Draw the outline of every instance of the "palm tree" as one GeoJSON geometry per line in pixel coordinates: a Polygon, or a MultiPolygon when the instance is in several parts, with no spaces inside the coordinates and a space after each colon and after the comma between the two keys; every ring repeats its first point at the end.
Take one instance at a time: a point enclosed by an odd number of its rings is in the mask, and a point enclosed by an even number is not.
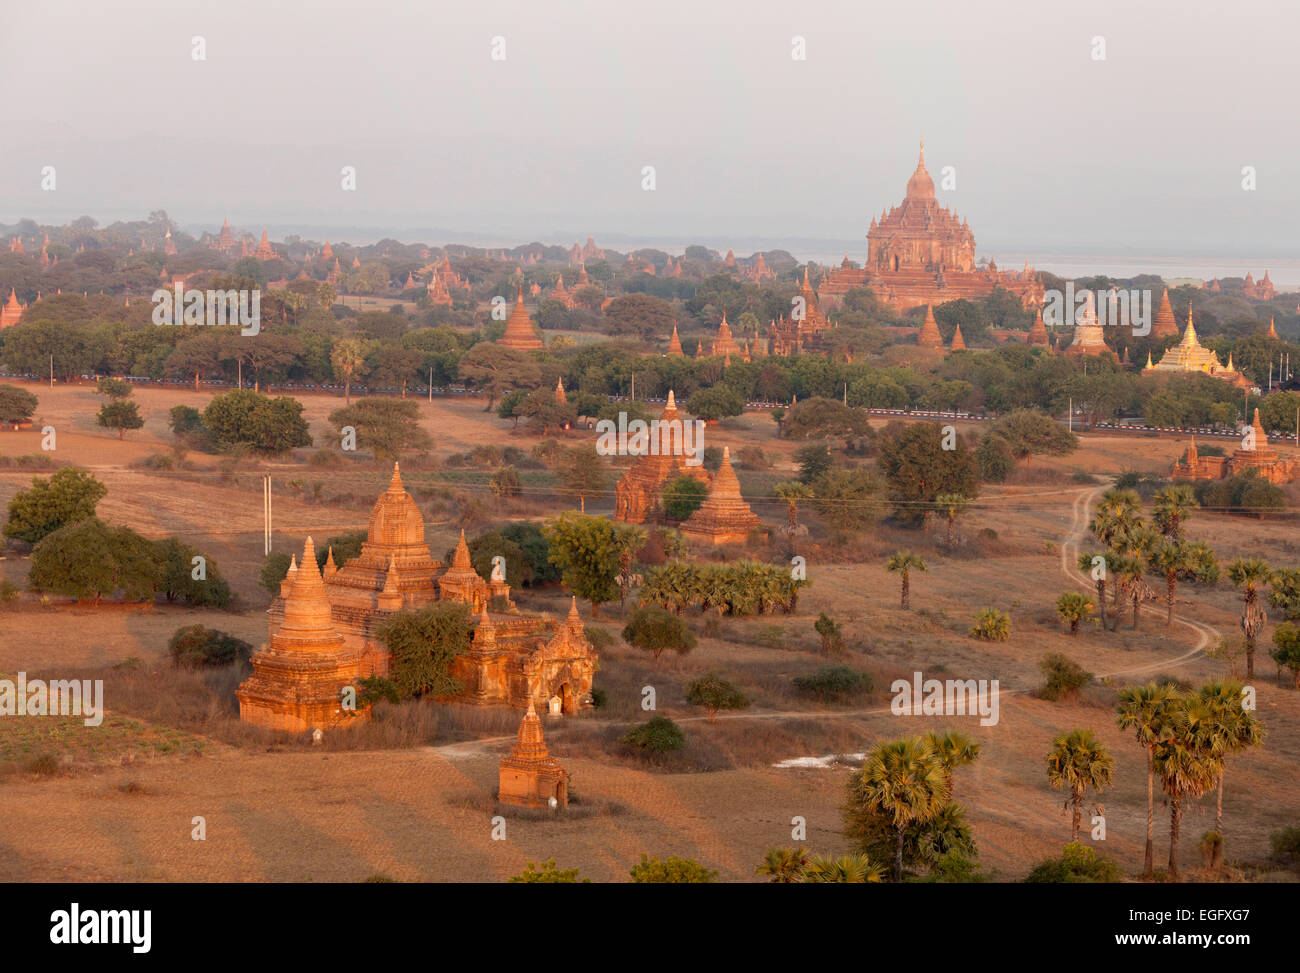
{"type": "Polygon", "coordinates": [[[809,486],[797,480],[779,482],[772,487],[776,496],[785,501],[787,505],[787,523],[782,530],[788,535],[792,537],[800,533],[807,533],[807,529],[798,524],[798,501],[813,498],[813,492],[809,486]]]}
{"type": "Polygon", "coordinates": [[[330,352],[330,361],[336,377],[343,378],[345,385],[345,404],[350,405],[350,385],[365,364],[365,347],[361,339],[347,338],[336,342],[330,352]]]}
{"type": "Polygon", "coordinates": [[[948,792],[943,765],[928,742],[920,737],[880,743],[867,756],[861,769],[851,783],[851,801],[868,812],[877,812],[889,817],[895,833],[894,881],[902,881],[904,838],[909,825],[927,822],[939,814],[948,802],[948,792]]]}
{"type": "Polygon", "coordinates": [[[1191,542],[1166,539],[1147,553],[1147,561],[1151,568],[1164,576],[1167,590],[1167,626],[1171,626],[1173,621],[1176,587],[1180,578],[1192,581],[1212,582],[1218,578],[1219,571],[1217,561],[1211,549],[1202,542],[1191,542]]]}
{"type": "Polygon", "coordinates": [[[1118,561],[1110,551],[1083,553],[1079,554],[1076,564],[1079,571],[1087,573],[1094,582],[1096,587],[1097,599],[1096,603],[1101,616],[1101,623],[1103,631],[1107,630],[1107,625],[1105,607],[1105,592],[1107,579],[1112,573],[1112,562],[1118,561]]]}
{"type": "Polygon", "coordinates": [[[901,578],[901,607],[906,611],[910,606],[910,571],[915,570],[922,572],[926,571],[926,564],[922,557],[906,552],[900,551],[888,557],[886,565],[889,572],[899,574],[901,578]]]}
{"type": "Polygon", "coordinates": [[[954,493],[946,493],[935,496],[935,504],[943,511],[947,519],[947,527],[945,543],[948,547],[952,547],[955,542],[955,524],[957,517],[969,507],[971,501],[963,495],[954,493]]]}
{"type": "Polygon", "coordinates": [[[1214,712],[1197,697],[1177,697],[1167,708],[1171,734],[1157,744],[1155,752],[1155,769],[1160,776],[1170,809],[1170,847],[1168,868],[1171,876],[1178,876],[1177,856],[1183,806],[1186,797],[1198,798],[1215,785],[1222,773],[1222,756],[1210,750],[1208,725],[1216,720],[1214,712]]]}
{"type": "Polygon", "coordinates": [[[812,862],[805,850],[787,847],[768,849],[763,862],[756,868],[755,875],[772,875],[770,882],[787,884],[804,882],[804,872],[812,862]]]}
{"type": "Polygon", "coordinates": [[[845,883],[860,884],[881,882],[885,874],[882,866],[872,862],[866,854],[851,854],[834,859],[820,855],[811,861],[803,872],[802,881],[806,883],[845,883]]]}
{"type": "Polygon", "coordinates": [[[1094,519],[1090,525],[1090,529],[1098,539],[1109,546],[1113,546],[1114,539],[1119,535],[1128,531],[1142,523],[1140,498],[1135,491],[1112,488],[1104,493],[1096,508],[1094,519]]]}
{"type": "Polygon", "coordinates": [[[1063,620],[1069,623],[1071,635],[1077,635],[1080,622],[1091,614],[1095,607],[1091,597],[1078,592],[1070,591],[1060,595],[1056,603],[1056,610],[1063,620]]]}
{"type": "Polygon", "coordinates": [[[1130,556],[1122,559],[1117,573],[1121,587],[1131,601],[1133,622],[1132,626],[1135,631],[1138,627],[1140,601],[1150,599],[1155,594],[1144,581],[1145,562],[1142,557],[1130,556]]]}
{"type": "Polygon", "coordinates": [[[1153,522],[1161,534],[1175,541],[1181,539],[1182,527],[1196,506],[1195,496],[1191,488],[1185,485],[1177,485],[1163,488],[1154,495],[1153,522]]]}
{"type": "Polygon", "coordinates": [[[1119,729],[1133,729],[1138,743],[1145,749],[1147,758],[1147,825],[1144,855],[1144,875],[1150,875],[1154,867],[1154,800],[1155,754],[1157,746],[1168,732],[1165,711],[1174,695],[1169,685],[1150,682],[1143,686],[1127,687],[1119,692],[1118,721],[1119,729]]]}
{"type": "Polygon", "coordinates": [[[1070,795],[1067,801],[1072,810],[1072,841],[1077,842],[1082,816],[1082,802],[1089,787],[1098,793],[1111,784],[1114,762],[1107,749],[1091,730],[1076,730],[1066,734],[1058,735],[1053,742],[1053,749],[1047,757],[1049,783],[1053,788],[1066,788],[1070,795]]]}
{"type": "Polygon", "coordinates": [[[1259,589],[1271,580],[1272,574],[1266,562],[1257,558],[1245,559],[1238,557],[1228,566],[1228,575],[1234,587],[1243,587],[1243,606],[1241,624],[1246,643],[1247,667],[1247,679],[1254,678],[1255,639],[1266,619],[1259,595],[1259,589]]]}
{"type": "MultiPolygon", "coordinates": [[[[1265,734],[1264,727],[1253,712],[1245,709],[1242,704],[1242,684],[1230,680],[1221,682],[1210,682],[1201,687],[1198,698],[1214,713],[1215,720],[1206,727],[1207,736],[1205,742],[1225,761],[1228,754],[1250,748],[1261,743],[1265,734]]],[[[1215,831],[1222,835],[1222,808],[1225,764],[1220,767],[1217,783],[1215,831]]]]}
{"type": "Polygon", "coordinates": [[[960,731],[949,730],[940,733],[932,731],[926,735],[925,740],[930,746],[942,766],[947,788],[950,796],[953,788],[953,776],[956,769],[974,761],[981,753],[980,743],[960,731]]]}

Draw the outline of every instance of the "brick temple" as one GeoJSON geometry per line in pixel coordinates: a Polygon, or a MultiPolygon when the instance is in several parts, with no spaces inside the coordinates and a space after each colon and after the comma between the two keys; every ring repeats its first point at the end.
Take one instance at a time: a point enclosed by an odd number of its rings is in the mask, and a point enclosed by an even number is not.
{"type": "Polygon", "coordinates": [[[499,780],[498,799],[502,802],[528,807],[548,807],[553,798],[559,808],[568,804],[568,775],[557,760],[551,756],[544,741],[541,721],[531,702],[517,732],[517,739],[509,755],[502,759],[499,765],[499,780]]]}
{"type": "Polygon", "coordinates": [[[729,447],[724,447],[722,463],[717,473],[713,476],[707,497],[702,504],[681,526],[681,533],[689,539],[716,546],[745,544],[749,539],[751,534],[762,527],[761,521],[742,497],[739,482],[730,462],[729,447]]]}
{"type": "Polygon", "coordinates": [[[1200,456],[1193,439],[1182,458],[1175,463],[1171,475],[1175,480],[1217,480],[1255,470],[1260,478],[1277,485],[1287,484],[1300,477],[1300,461],[1293,457],[1285,457],[1275,448],[1270,445],[1261,424],[1258,408],[1255,408],[1252,427],[1253,449],[1238,448],[1229,456],[1200,456]]]}
{"type": "Polygon", "coordinates": [[[658,452],[638,456],[616,484],[614,520],[632,523],[644,523],[653,518],[661,508],[660,495],[665,484],[679,475],[689,476],[706,484],[710,481],[702,466],[687,466],[681,439],[683,418],[675,403],[674,391],[670,390],[665,408],[659,419],[661,432],[658,452]]]}
{"type": "MultiPolygon", "coordinates": [[[[465,686],[457,700],[482,705],[510,705],[523,710],[531,700],[548,711],[571,713],[590,706],[592,684],[597,658],[573,603],[568,618],[560,622],[549,614],[533,615],[520,612],[510,598],[510,588],[505,580],[485,580],[474,570],[463,530],[447,569],[431,554],[421,513],[403,484],[397,463],[391,480],[373,507],[361,553],[336,570],[330,549],[320,580],[330,630],[340,637],[344,652],[357,655],[359,676],[390,674],[389,652],[377,635],[380,625],[394,613],[440,600],[462,603],[479,620],[468,652],[458,658],[452,672],[465,686]]],[[[276,633],[287,619],[296,581],[306,564],[291,572],[268,611],[270,632],[276,633]]],[[[314,551],[309,566],[315,572],[314,551]]]]}
{"type": "Polygon", "coordinates": [[[900,313],[927,304],[941,304],[962,298],[975,299],[987,296],[999,285],[1015,294],[1027,309],[1042,305],[1044,290],[1034,271],[1026,265],[1022,272],[999,271],[992,260],[985,269],[976,265],[974,236],[967,222],[937,202],[933,180],[926,168],[922,141],[918,165],[909,180],[903,202],[872,220],[867,234],[868,252],[864,267],[855,269],[846,257],[841,268],[831,271],[818,290],[824,309],[839,308],[847,291],[855,287],[870,287],[881,301],[900,313]]]}

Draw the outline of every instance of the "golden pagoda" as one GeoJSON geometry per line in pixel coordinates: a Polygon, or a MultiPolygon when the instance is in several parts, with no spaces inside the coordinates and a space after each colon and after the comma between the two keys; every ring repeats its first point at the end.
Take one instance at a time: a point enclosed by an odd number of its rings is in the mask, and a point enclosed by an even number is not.
{"type": "Polygon", "coordinates": [[[369,715],[366,709],[344,710],[344,691],[349,687],[359,692],[358,683],[362,675],[361,652],[346,647],[343,637],[331,623],[331,610],[325,584],[318,569],[313,542],[310,536],[305,543],[301,562],[292,573],[283,605],[283,622],[271,638],[270,645],[252,656],[253,674],[237,689],[241,720],[270,729],[297,732],[341,726],[369,715]]]}
{"type": "Polygon", "coordinates": [[[731,464],[728,447],[724,447],[722,464],[712,479],[707,497],[699,508],[682,524],[681,531],[683,535],[714,545],[739,544],[747,542],[751,533],[761,527],[761,522],[741,495],[740,486],[731,464]]]}
{"type": "Polygon", "coordinates": [[[1214,352],[1200,344],[1194,326],[1192,309],[1189,305],[1187,326],[1180,342],[1167,350],[1158,363],[1150,364],[1142,370],[1142,375],[1198,372],[1243,386],[1250,384],[1230,363],[1225,367],[1214,352]]]}

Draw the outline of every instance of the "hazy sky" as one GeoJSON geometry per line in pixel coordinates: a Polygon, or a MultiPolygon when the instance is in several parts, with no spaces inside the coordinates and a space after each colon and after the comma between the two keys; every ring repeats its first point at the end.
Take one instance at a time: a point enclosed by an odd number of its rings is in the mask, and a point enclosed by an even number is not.
{"type": "Polygon", "coordinates": [[[4,126],[0,154],[0,221],[141,218],[160,207],[187,228],[217,227],[226,214],[236,226],[359,240],[389,232],[406,239],[570,243],[591,233],[608,244],[702,242],[746,253],[760,246],[805,251],[815,242],[840,241],[860,261],[870,216],[900,201],[923,135],[931,174],[956,166],[957,190],[938,194],[971,222],[980,252],[1300,256],[1300,128],[1295,124],[1300,10],[1293,2],[1049,2],[1045,0],[927,3],[662,0],[546,3],[299,0],[6,0],[0,50],[4,126]],[[357,167],[357,192],[340,190],[342,166],[357,167]],[[57,191],[40,191],[40,170],[56,165],[57,191]],[[1241,168],[1256,166],[1258,190],[1243,192],[1241,168]],[[641,190],[641,168],[656,166],[657,190],[641,190]],[[806,37],[807,61],[790,58],[794,35],[806,37]],[[505,37],[506,61],[490,59],[492,37],[505,37]],[[195,34],[206,39],[206,61],[190,57],[195,34]],[[1092,38],[1105,37],[1106,61],[1092,60],[1092,38]]]}

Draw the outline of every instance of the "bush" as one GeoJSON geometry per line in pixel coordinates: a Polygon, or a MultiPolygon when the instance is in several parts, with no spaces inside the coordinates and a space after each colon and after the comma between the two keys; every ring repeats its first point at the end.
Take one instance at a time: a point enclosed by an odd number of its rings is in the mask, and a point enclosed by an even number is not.
{"type": "Polygon", "coordinates": [[[489,485],[493,494],[499,498],[506,499],[516,497],[521,493],[522,486],[518,471],[512,466],[502,466],[490,478],[489,485]]]}
{"type": "Polygon", "coordinates": [[[36,590],[67,595],[83,600],[114,596],[119,593],[127,602],[150,601],[163,582],[163,569],[153,544],[126,527],[111,528],[95,518],[64,526],[40,541],[32,551],[29,585],[36,590]]]}
{"type": "Polygon", "coordinates": [[[124,379],[109,377],[99,378],[96,384],[96,393],[114,399],[120,399],[130,397],[133,393],[133,386],[124,379]]]}
{"type": "Polygon", "coordinates": [[[20,423],[29,421],[34,413],[38,405],[38,400],[36,396],[27,390],[17,386],[7,385],[0,385],[0,422],[11,423],[20,423]]]}
{"type": "Polygon", "coordinates": [[[249,660],[253,652],[252,645],[227,633],[197,625],[179,628],[169,640],[168,651],[174,665],[183,668],[211,668],[222,667],[249,660]]]}
{"type": "Polygon", "coordinates": [[[579,868],[559,870],[553,858],[544,862],[539,870],[534,862],[528,862],[524,871],[507,879],[507,883],[546,884],[563,884],[590,883],[590,879],[579,879],[579,868]]]}
{"type": "Polygon", "coordinates": [[[675,614],[653,605],[642,605],[633,610],[622,633],[623,639],[632,646],[652,653],[656,660],[665,649],[675,651],[681,656],[696,647],[696,638],[682,619],[675,614]]]}
{"type": "Polygon", "coordinates": [[[47,479],[33,477],[31,489],[18,491],[8,505],[8,519],[2,530],[5,536],[35,544],[62,527],[94,517],[97,504],[107,493],[107,487],[88,472],[76,467],[67,467],[56,472],[47,479]]]}
{"type": "Polygon", "coordinates": [[[1025,879],[1025,883],[1111,883],[1120,881],[1122,871],[1115,862],[1098,854],[1091,848],[1076,842],[1064,845],[1062,857],[1041,861],[1025,879]]]}
{"type": "Polygon", "coordinates": [[[1015,468],[1015,458],[1008,443],[1001,436],[993,434],[984,434],[975,452],[981,479],[987,482],[998,483],[1004,482],[1015,468]]]}
{"type": "Polygon", "coordinates": [[[382,700],[395,704],[401,702],[401,692],[397,684],[381,676],[374,675],[358,680],[360,691],[358,700],[359,706],[367,706],[382,700]]]}
{"type": "Polygon", "coordinates": [[[1279,861],[1292,867],[1300,866],[1300,827],[1288,827],[1270,837],[1271,848],[1273,857],[1279,861]]]}
{"type": "Polygon", "coordinates": [[[661,500],[664,511],[669,518],[678,521],[684,521],[701,506],[708,494],[708,486],[694,477],[679,475],[667,483],[661,492],[661,500]]]}
{"type": "Polygon", "coordinates": [[[1040,697],[1053,702],[1071,696],[1093,679],[1092,674],[1062,654],[1051,652],[1040,661],[1040,668],[1046,679],[1045,685],[1039,692],[1040,697]]]}
{"type": "Polygon", "coordinates": [[[645,723],[633,728],[620,738],[620,742],[645,754],[658,755],[681,749],[686,743],[686,737],[676,723],[665,717],[657,716],[645,723]]]}
{"type": "Polygon", "coordinates": [[[704,707],[711,723],[720,710],[731,710],[747,708],[753,702],[737,686],[721,678],[717,673],[711,672],[690,683],[687,689],[687,700],[689,704],[704,707]]]}
{"type": "Polygon", "coordinates": [[[259,573],[259,584],[274,597],[280,593],[280,586],[287,574],[292,560],[290,555],[282,552],[273,552],[265,557],[263,565],[259,573]]]}
{"type": "Polygon", "coordinates": [[[974,626],[969,630],[969,634],[976,639],[991,641],[1004,641],[1008,639],[1010,634],[1010,619],[1007,614],[994,608],[986,608],[976,616],[974,626]]]}
{"type": "Polygon", "coordinates": [[[872,678],[868,673],[845,666],[823,666],[807,676],[798,676],[793,679],[793,684],[800,693],[817,697],[823,701],[839,701],[871,692],[874,687],[872,678]]]}
{"type": "Polygon", "coordinates": [[[232,598],[230,587],[221,574],[215,561],[204,557],[197,566],[194,559],[200,557],[197,550],[172,537],[153,543],[163,572],[160,589],[164,594],[168,602],[180,601],[189,605],[214,607],[224,609],[230,606],[232,598]],[[193,577],[201,567],[204,576],[200,578],[193,577]]]}
{"type": "Polygon", "coordinates": [[[640,863],[632,868],[630,872],[633,883],[640,884],[675,883],[687,883],[692,884],[711,883],[717,878],[717,873],[694,861],[673,856],[661,861],[657,858],[650,858],[643,854],[640,863]]]}
{"type": "Polygon", "coordinates": [[[303,405],[289,396],[281,396],[273,399],[259,392],[242,389],[215,396],[202,413],[203,424],[222,449],[243,446],[262,453],[275,454],[297,447],[310,446],[312,441],[306,420],[302,417],[303,405]]]}
{"type": "Polygon", "coordinates": [[[841,630],[837,622],[823,611],[814,624],[814,628],[821,640],[821,650],[824,655],[839,655],[844,653],[845,645],[841,630]]]}

